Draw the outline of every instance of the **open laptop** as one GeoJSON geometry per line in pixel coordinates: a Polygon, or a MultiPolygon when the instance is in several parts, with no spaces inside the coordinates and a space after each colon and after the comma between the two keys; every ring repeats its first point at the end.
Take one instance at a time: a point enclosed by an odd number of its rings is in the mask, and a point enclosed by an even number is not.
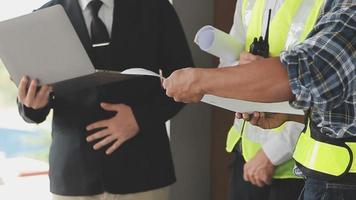
{"type": "Polygon", "coordinates": [[[65,93],[72,90],[76,90],[128,79],[136,75],[125,75],[119,72],[105,71],[96,70],[86,52],[66,13],[60,4],[55,6],[40,10],[26,15],[0,22],[0,58],[7,69],[13,81],[18,85],[21,78],[25,75],[31,78],[35,78],[39,80],[40,84],[49,84],[53,86],[55,94],[65,93]]]}

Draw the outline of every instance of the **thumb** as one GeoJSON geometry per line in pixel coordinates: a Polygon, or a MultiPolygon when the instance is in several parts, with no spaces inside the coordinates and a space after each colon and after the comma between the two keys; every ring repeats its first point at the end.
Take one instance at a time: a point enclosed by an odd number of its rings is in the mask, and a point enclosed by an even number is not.
{"type": "Polygon", "coordinates": [[[164,79],[162,83],[162,85],[163,89],[167,90],[169,80],[169,76],[168,78],[164,79]]]}
{"type": "Polygon", "coordinates": [[[114,111],[118,112],[119,108],[120,108],[120,104],[115,104],[105,103],[101,103],[100,105],[104,110],[109,111],[114,111]]]}

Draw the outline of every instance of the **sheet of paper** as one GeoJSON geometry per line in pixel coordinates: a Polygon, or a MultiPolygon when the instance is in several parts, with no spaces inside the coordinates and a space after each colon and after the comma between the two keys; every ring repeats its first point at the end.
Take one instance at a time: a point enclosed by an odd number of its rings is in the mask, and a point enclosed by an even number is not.
{"type": "Polygon", "coordinates": [[[304,115],[304,111],[292,108],[289,104],[289,102],[271,103],[260,103],[248,101],[238,100],[227,98],[218,97],[213,95],[205,95],[201,101],[209,104],[229,110],[235,112],[239,112],[243,113],[246,112],[255,112],[253,111],[261,112],[282,113],[291,114],[304,115]]]}
{"type": "Polygon", "coordinates": [[[211,26],[203,26],[197,33],[195,37],[195,42],[202,50],[207,52],[228,62],[234,62],[239,59],[239,54],[243,51],[244,47],[243,43],[238,41],[230,35],[222,31],[211,26]]]}
{"type": "Polygon", "coordinates": [[[127,69],[121,72],[121,74],[134,75],[142,75],[151,76],[160,77],[160,75],[152,71],[142,68],[130,68],[128,69],[127,69]]]}

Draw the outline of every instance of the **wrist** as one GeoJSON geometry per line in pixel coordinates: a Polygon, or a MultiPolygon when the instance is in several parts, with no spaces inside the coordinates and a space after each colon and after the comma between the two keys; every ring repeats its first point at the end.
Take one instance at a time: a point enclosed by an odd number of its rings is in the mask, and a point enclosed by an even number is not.
{"type": "Polygon", "coordinates": [[[197,68],[196,71],[195,79],[195,83],[199,90],[202,94],[207,94],[207,77],[208,73],[207,72],[208,70],[201,68],[197,68]]]}
{"type": "Polygon", "coordinates": [[[265,166],[275,166],[271,159],[270,159],[266,153],[262,148],[260,151],[260,158],[262,159],[265,166]]]}
{"type": "Polygon", "coordinates": [[[204,95],[207,94],[212,94],[212,87],[214,86],[210,84],[215,81],[212,81],[213,76],[211,76],[211,75],[215,69],[205,69],[201,68],[203,69],[198,69],[200,70],[199,74],[200,74],[198,78],[198,82],[200,89],[200,90],[204,95]]]}

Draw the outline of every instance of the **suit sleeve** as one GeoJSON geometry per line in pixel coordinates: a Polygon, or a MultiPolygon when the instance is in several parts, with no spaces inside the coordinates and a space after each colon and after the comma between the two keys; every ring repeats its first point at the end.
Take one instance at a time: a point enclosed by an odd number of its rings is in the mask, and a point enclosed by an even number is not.
{"type": "MultiPolygon", "coordinates": [[[[162,66],[165,78],[168,76],[174,71],[180,68],[194,66],[190,51],[183,29],[176,13],[172,5],[166,0],[159,0],[160,12],[159,20],[160,25],[159,38],[159,47],[158,51],[159,57],[159,66],[162,66]]],[[[149,128],[157,124],[165,122],[177,114],[184,104],[173,102],[175,101],[167,96],[157,80],[157,89],[153,95],[153,97],[148,103],[143,106],[134,107],[133,111],[141,130],[149,128]]]]}
{"type": "MultiPolygon", "coordinates": [[[[50,101],[49,102],[46,107],[39,109],[35,110],[31,108],[26,107],[25,105],[21,103],[17,100],[18,108],[19,112],[21,116],[26,122],[30,123],[34,123],[38,124],[46,120],[46,116],[47,117],[52,106],[52,100],[50,101]]],[[[49,98],[52,99],[52,96],[49,98]]]]}

